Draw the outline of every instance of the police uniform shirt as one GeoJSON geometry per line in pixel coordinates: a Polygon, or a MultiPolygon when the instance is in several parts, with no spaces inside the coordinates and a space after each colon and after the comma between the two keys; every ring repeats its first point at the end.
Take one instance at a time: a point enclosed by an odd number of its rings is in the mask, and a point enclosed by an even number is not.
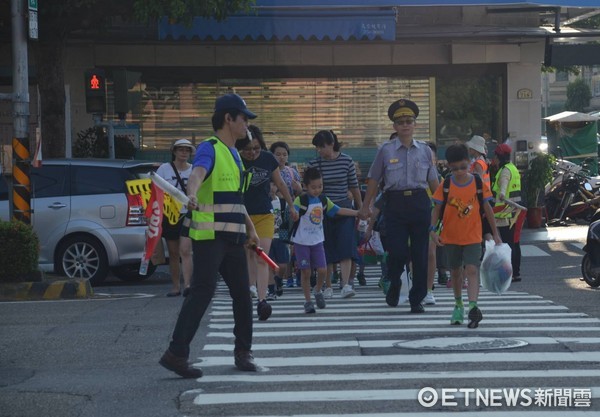
{"type": "Polygon", "coordinates": [[[385,185],[383,191],[392,191],[416,189],[427,189],[429,186],[429,181],[437,180],[438,176],[437,170],[434,166],[431,149],[424,142],[413,140],[409,148],[405,147],[397,137],[393,140],[385,143],[379,148],[372,165],[369,171],[368,178],[373,179],[378,182],[383,179],[385,185]]]}

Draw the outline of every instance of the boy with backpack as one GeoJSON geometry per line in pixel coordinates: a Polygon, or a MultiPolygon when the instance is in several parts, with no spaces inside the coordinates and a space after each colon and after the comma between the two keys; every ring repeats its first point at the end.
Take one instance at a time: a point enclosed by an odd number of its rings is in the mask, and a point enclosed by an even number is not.
{"type": "Polygon", "coordinates": [[[327,273],[327,265],[325,256],[323,223],[324,215],[331,217],[336,215],[351,216],[357,217],[357,210],[339,207],[322,194],[323,190],[323,183],[320,171],[316,168],[307,168],[304,173],[303,181],[306,192],[295,199],[294,204],[299,214],[299,218],[292,227],[291,240],[293,242],[296,259],[296,264],[301,273],[301,283],[305,299],[304,308],[306,314],[314,314],[315,310],[311,297],[310,277],[312,269],[317,269],[317,280],[314,290],[315,300],[318,308],[322,309],[326,306],[322,289],[327,273]]]}
{"type": "Polygon", "coordinates": [[[469,174],[469,150],[463,143],[448,146],[446,153],[446,158],[451,174],[435,191],[433,198],[436,205],[433,211],[430,231],[431,239],[439,246],[445,246],[447,264],[451,271],[451,278],[455,301],[455,305],[450,324],[459,325],[464,322],[464,309],[462,297],[463,269],[468,283],[467,291],[469,301],[468,328],[477,328],[483,314],[477,305],[479,290],[479,268],[482,251],[482,213],[491,226],[494,241],[498,244],[502,243],[495,223],[494,214],[489,202],[492,198],[491,191],[478,175],[469,174]]]}

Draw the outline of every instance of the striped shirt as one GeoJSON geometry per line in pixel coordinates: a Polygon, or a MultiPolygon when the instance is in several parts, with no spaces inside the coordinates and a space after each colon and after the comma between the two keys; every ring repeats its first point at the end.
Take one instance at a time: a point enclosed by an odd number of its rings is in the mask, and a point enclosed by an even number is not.
{"type": "Polygon", "coordinates": [[[359,187],[354,163],[351,157],[341,152],[338,157],[332,160],[324,159],[320,157],[308,162],[308,167],[314,167],[320,170],[323,178],[323,194],[325,195],[336,204],[341,207],[352,208],[352,201],[348,197],[348,190],[359,187]]]}

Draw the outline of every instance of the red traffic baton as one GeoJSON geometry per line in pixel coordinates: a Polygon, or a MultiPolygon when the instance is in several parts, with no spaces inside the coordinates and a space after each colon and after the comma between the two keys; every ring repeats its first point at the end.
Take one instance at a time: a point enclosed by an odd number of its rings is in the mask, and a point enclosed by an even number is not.
{"type": "Polygon", "coordinates": [[[276,262],[271,259],[264,251],[263,249],[255,244],[254,244],[250,246],[256,253],[259,256],[266,262],[273,271],[278,272],[279,268],[276,262]]]}

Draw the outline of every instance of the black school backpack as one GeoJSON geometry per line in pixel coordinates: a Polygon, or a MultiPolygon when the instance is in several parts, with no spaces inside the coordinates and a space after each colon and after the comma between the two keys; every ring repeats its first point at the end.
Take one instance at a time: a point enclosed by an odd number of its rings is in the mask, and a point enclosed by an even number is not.
{"type": "MultiPolygon", "coordinates": [[[[450,175],[444,179],[443,186],[443,201],[441,206],[440,211],[438,222],[441,223],[443,219],[445,208],[447,203],[451,179],[450,175]]],[[[483,188],[483,180],[477,175],[472,175],[475,179],[476,185],[476,195],[478,199],[480,211],[480,215],[483,216],[484,214],[483,188]]]]}

